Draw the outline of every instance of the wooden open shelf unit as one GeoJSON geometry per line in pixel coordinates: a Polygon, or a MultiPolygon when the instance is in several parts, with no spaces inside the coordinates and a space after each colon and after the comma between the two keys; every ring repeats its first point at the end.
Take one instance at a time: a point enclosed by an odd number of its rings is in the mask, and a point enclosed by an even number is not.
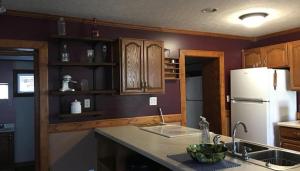
{"type": "Polygon", "coordinates": [[[179,64],[179,60],[178,58],[174,58],[167,57],[163,58],[165,59],[165,80],[177,80],[181,79],[179,77],[179,70],[180,72],[179,64]]]}
{"type": "Polygon", "coordinates": [[[54,46],[59,47],[63,43],[67,44],[69,53],[74,52],[81,54],[76,57],[73,60],[70,54],[71,60],[68,62],[62,62],[57,58],[53,58],[49,61],[48,65],[55,74],[55,79],[60,80],[62,79],[62,76],[66,74],[65,70],[74,72],[72,77],[77,75],[81,73],[81,79],[85,77],[88,81],[89,85],[89,89],[84,91],[80,91],[80,87],[79,89],[75,87],[75,91],[70,91],[62,92],[55,88],[53,91],[53,89],[48,92],[49,95],[58,97],[59,105],[60,106],[59,113],[52,113],[58,118],[64,121],[81,120],[91,119],[104,114],[97,109],[97,100],[99,95],[111,95],[117,93],[117,91],[114,86],[114,78],[113,78],[115,70],[118,65],[114,60],[114,41],[109,39],[86,37],[65,36],[55,35],[51,35],[50,40],[54,42],[54,46]],[[68,113],[68,108],[72,104],[69,104],[70,99],[82,99],[82,97],[90,98],[91,104],[89,109],[84,109],[83,105],[83,101],[81,101],[82,107],[83,110],[81,114],[72,114],[68,113]],[[83,61],[81,60],[86,58],[80,55],[85,54],[84,48],[77,49],[73,47],[69,48],[69,44],[74,46],[74,43],[78,45],[79,44],[85,47],[86,45],[90,49],[94,49],[95,53],[95,58],[93,62],[83,61]],[[105,58],[100,59],[97,53],[103,53],[102,50],[105,44],[107,50],[105,58]],[[88,76],[83,74],[80,72],[88,72],[88,76]],[[103,77],[105,75],[105,80],[103,83],[103,77]],[[98,83],[101,83],[100,88],[98,83]],[[99,71],[101,75],[99,78],[99,71]]]}

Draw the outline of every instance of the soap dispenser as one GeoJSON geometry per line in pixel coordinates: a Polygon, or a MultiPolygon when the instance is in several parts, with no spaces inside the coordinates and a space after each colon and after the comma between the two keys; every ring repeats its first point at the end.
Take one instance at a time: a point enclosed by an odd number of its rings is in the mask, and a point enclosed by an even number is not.
{"type": "Polygon", "coordinates": [[[209,124],[206,119],[205,117],[200,116],[199,126],[200,126],[201,135],[201,139],[200,143],[203,144],[209,144],[210,142],[209,126],[209,124]]]}

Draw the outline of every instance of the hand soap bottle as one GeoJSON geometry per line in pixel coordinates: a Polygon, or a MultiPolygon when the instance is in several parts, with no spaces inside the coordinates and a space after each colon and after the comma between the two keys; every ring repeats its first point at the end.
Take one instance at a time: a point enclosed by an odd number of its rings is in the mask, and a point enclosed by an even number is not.
{"type": "Polygon", "coordinates": [[[205,117],[200,116],[199,126],[200,126],[201,135],[201,139],[200,143],[203,144],[209,144],[210,142],[209,126],[209,123],[207,122],[205,117]]]}

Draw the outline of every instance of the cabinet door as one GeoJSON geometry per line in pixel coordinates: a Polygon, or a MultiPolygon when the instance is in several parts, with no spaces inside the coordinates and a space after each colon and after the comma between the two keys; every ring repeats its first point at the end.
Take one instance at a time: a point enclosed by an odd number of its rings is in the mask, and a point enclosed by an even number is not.
{"type": "Polygon", "coordinates": [[[248,49],[243,51],[243,67],[246,68],[262,67],[266,66],[266,59],[262,57],[261,52],[261,48],[255,48],[253,49],[248,49]]]}
{"type": "Polygon", "coordinates": [[[287,43],[281,43],[283,44],[279,44],[263,47],[262,49],[262,53],[263,55],[266,59],[267,63],[267,67],[272,68],[277,68],[288,67],[289,63],[288,61],[287,48],[287,43]]]}
{"type": "Polygon", "coordinates": [[[289,42],[288,45],[289,65],[290,63],[290,89],[295,90],[300,90],[300,41],[295,41],[293,42],[289,42]]]}
{"type": "Polygon", "coordinates": [[[144,41],[144,66],[145,86],[145,92],[154,93],[164,92],[164,62],[163,47],[163,43],[158,41],[144,41]]]}
{"type": "Polygon", "coordinates": [[[131,39],[121,39],[122,49],[121,48],[122,54],[122,61],[121,65],[122,69],[121,84],[122,89],[121,93],[137,93],[142,92],[144,91],[143,86],[143,79],[144,81],[143,74],[143,40],[131,39]]]}
{"type": "Polygon", "coordinates": [[[13,133],[0,133],[0,169],[1,167],[3,168],[8,167],[12,165],[13,165],[14,161],[14,144],[13,133]]]}

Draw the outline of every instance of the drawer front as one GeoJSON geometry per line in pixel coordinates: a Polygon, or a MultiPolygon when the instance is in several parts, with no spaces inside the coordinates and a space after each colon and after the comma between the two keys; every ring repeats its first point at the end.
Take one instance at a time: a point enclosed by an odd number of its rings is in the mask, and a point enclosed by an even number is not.
{"type": "Polygon", "coordinates": [[[280,143],[282,148],[293,150],[298,151],[300,152],[300,141],[291,140],[285,139],[280,139],[280,143]]]}
{"type": "Polygon", "coordinates": [[[280,137],[291,139],[300,140],[300,129],[292,128],[284,127],[280,127],[280,137]]]}

